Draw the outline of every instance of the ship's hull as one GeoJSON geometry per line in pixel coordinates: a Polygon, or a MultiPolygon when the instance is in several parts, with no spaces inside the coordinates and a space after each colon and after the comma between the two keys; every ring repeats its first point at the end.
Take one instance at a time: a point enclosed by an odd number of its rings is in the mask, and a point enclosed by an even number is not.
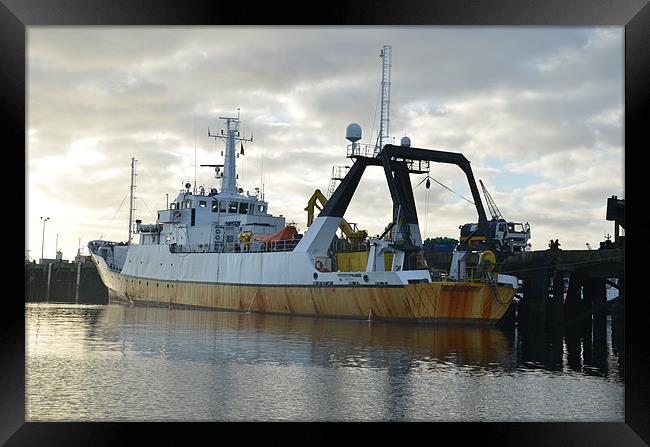
{"type": "Polygon", "coordinates": [[[482,283],[440,282],[385,286],[258,285],[179,281],[171,281],[126,275],[108,270],[100,265],[100,274],[110,293],[111,301],[129,304],[245,312],[257,312],[322,317],[430,322],[496,323],[506,311],[515,293],[513,288],[482,283]]]}

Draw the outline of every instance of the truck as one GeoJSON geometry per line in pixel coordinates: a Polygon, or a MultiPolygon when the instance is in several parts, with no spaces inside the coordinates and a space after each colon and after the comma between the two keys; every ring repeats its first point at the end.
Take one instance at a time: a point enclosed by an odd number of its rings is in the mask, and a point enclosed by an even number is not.
{"type": "Polygon", "coordinates": [[[478,223],[469,223],[459,226],[460,232],[460,243],[467,243],[470,247],[479,245],[485,242],[490,242],[496,252],[502,255],[515,253],[527,250],[530,246],[529,242],[531,235],[530,225],[527,223],[508,221],[503,217],[489,193],[481,180],[478,180],[481,186],[492,218],[488,223],[488,232],[486,236],[480,235],[478,231],[479,227],[478,223]]]}

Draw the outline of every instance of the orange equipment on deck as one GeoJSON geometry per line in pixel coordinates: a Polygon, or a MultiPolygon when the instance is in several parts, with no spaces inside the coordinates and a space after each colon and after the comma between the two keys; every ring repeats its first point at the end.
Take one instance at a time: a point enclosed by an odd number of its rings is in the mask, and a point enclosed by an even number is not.
{"type": "Polygon", "coordinates": [[[288,226],[283,229],[273,234],[269,235],[260,235],[255,237],[255,241],[263,243],[274,242],[289,240],[293,240],[295,235],[299,233],[294,226],[288,226]]]}

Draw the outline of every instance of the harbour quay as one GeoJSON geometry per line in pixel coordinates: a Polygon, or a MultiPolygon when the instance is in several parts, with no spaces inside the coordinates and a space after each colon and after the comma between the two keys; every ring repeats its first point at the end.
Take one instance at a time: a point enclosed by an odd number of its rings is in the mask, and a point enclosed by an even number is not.
{"type": "Polygon", "coordinates": [[[108,294],[106,286],[102,283],[95,264],[91,262],[53,262],[39,264],[25,262],[25,302],[39,302],[85,304],[108,304],[108,294]]]}
{"type": "MultiPolygon", "coordinates": [[[[520,326],[538,327],[563,325],[565,323],[576,323],[582,320],[603,319],[606,313],[618,310],[624,305],[624,238],[620,237],[620,242],[613,246],[596,250],[564,250],[552,244],[548,250],[528,251],[517,253],[507,257],[497,264],[495,271],[513,274],[519,278],[520,285],[517,297],[517,321],[520,326]],[[608,301],[607,290],[608,286],[618,290],[618,296],[608,301]]],[[[425,257],[429,265],[436,269],[442,269],[451,262],[452,252],[425,251],[425,257]]],[[[514,317],[513,307],[503,319],[514,317]]]]}

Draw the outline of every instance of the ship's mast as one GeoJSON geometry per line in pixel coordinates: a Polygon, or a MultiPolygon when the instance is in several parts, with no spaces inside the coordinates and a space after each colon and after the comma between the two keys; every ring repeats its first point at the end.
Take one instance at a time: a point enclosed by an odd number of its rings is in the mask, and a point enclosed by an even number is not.
{"type": "Polygon", "coordinates": [[[224,155],[224,171],[222,176],[221,189],[221,193],[239,194],[236,183],[237,178],[236,169],[236,150],[235,146],[237,141],[253,141],[252,137],[249,139],[240,137],[239,126],[239,108],[237,117],[220,117],[218,118],[226,121],[226,133],[225,136],[222,129],[221,135],[213,135],[208,133],[209,136],[221,139],[226,141],[226,149],[224,155]]]}
{"type": "Polygon", "coordinates": [[[131,174],[130,197],[129,224],[128,238],[128,242],[130,245],[132,241],[133,225],[133,218],[135,211],[135,202],[136,174],[136,159],[132,157],[131,160],[131,174]]]}
{"type": "Polygon", "coordinates": [[[389,125],[390,121],[390,97],[391,75],[391,57],[392,47],[389,45],[384,45],[380,53],[380,58],[382,58],[381,106],[380,113],[380,126],[374,151],[375,156],[379,153],[384,145],[390,143],[390,129],[389,125]]]}

